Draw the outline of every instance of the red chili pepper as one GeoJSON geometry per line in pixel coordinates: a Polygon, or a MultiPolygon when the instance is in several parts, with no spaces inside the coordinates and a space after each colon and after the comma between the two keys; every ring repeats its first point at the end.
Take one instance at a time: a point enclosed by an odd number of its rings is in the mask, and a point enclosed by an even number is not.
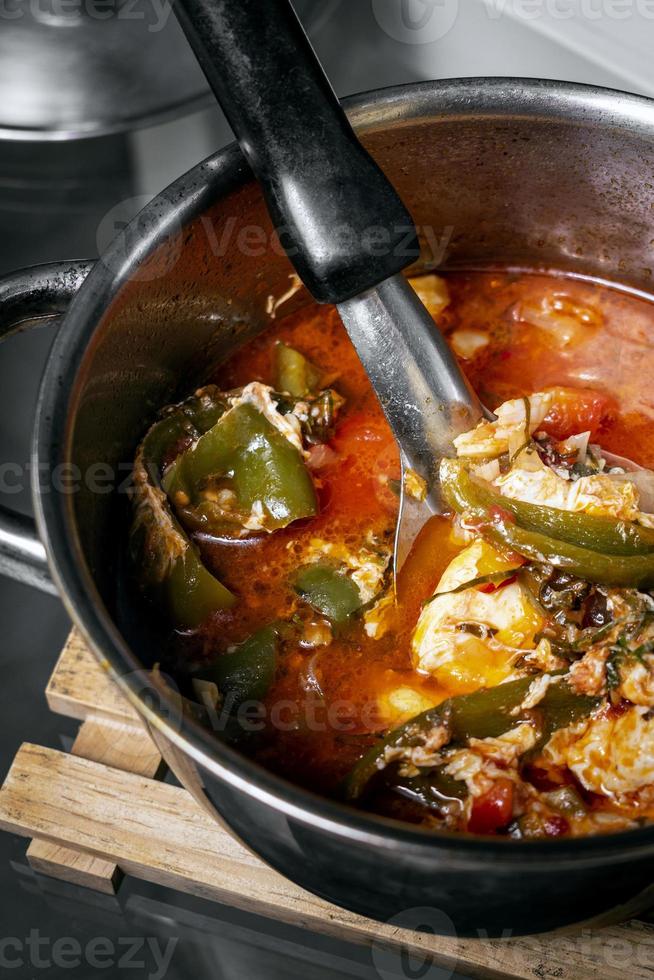
{"type": "Polygon", "coordinates": [[[499,779],[494,784],[491,790],[475,800],[468,823],[468,831],[477,834],[492,834],[505,827],[511,820],[513,813],[513,782],[508,779],[499,779]]]}
{"type": "Polygon", "coordinates": [[[513,575],[498,583],[487,583],[478,587],[478,591],[488,594],[490,594],[503,588],[513,583],[517,580],[517,575],[513,575]]]}

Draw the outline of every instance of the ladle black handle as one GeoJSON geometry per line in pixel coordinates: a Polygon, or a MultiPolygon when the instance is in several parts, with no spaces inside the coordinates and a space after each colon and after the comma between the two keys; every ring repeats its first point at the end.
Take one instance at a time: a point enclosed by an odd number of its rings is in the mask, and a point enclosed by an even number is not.
{"type": "Polygon", "coordinates": [[[262,184],[271,217],[283,245],[306,286],[319,302],[342,302],[374,286],[414,261],[419,251],[412,219],[388,179],[359,143],[288,0],[177,0],[174,10],[257,178],[262,184]]]}

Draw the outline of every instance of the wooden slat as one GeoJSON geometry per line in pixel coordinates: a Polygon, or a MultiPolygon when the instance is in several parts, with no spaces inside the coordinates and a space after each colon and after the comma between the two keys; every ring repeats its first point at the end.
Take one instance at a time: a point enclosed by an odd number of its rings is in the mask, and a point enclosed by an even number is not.
{"type": "Polygon", "coordinates": [[[85,852],[40,839],[33,839],[27,849],[26,854],[29,865],[36,872],[109,895],[115,895],[124,875],[114,862],[92,856],[85,852]]]}
{"type": "Polygon", "coordinates": [[[90,651],[77,630],[73,629],[59,658],[46,690],[48,705],[53,712],[81,720],[91,715],[100,715],[121,720],[139,721],[138,713],[128,702],[111,679],[107,665],[102,666],[90,651]]]}
{"type": "Polygon", "coordinates": [[[570,936],[530,937],[512,941],[453,940],[378,924],[333,906],[301,890],[262,863],[223,831],[185,790],[50,749],[23,744],[0,793],[0,829],[74,845],[104,859],[111,860],[130,875],[343,938],[396,949],[400,947],[432,956],[435,963],[474,977],[511,978],[557,977],[561,980],[623,980],[651,980],[654,976],[654,927],[638,922],[570,936]]]}
{"type": "MultiPolygon", "coordinates": [[[[146,776],[156,776],[162,765],[161,757],[143,728],[138,714],[122,695],[110,677],[90,651],[77,631],[73,628],[61,653],[46,689],[46,697],[51,711],[84,721],[71,751],[76,755],[146,776]]],[[[36,839],[27,848],[27,858],[32,868],[40,872],[73,883],[96,889],[106,894],[114,894],[123,876],[114,862],[95,858],[78,850],[36,839]]]]}
{"type": "Polygon", "coordinates": [[[72,753],[78,757],[101,763],[126,772],[131,772],[149,778],[157,778],[163,765],[161,755],[142,723],[128,724],[108,719],[90,717],[81,726],[72,748],[72,753]]]}
{"type": "MultiPolygon", "coordinates": [[[[106,764],[118,769],[154,778],[161,772],[163,765],[161,755],[140,722],[130,724],[107,718],[88,717],[81,726],[72,748],[72,753],[82,758],[106,764]]],[[[78,849],[36,838],[30,843],[26,853],[29,864],[35,871],[108,894],[115,894],[123,876],[115,862],[91,855],[78,849]]]]}

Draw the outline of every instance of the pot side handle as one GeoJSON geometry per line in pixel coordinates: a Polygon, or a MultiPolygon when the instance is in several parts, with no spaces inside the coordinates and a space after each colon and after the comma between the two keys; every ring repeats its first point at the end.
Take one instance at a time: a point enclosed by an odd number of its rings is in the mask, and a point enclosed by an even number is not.
{"type": "MultiPolygon", "coordinates": [[[[94,264],[91,260],[44,264],[25,269],[0,278],[0,342],[22,330],[54,323],[63,315],[94,264]]],[[[38,537],[34,520],[0,505],[0,573],[48,593],[58,594],[49,573],[45,549],[38,537]]]]}

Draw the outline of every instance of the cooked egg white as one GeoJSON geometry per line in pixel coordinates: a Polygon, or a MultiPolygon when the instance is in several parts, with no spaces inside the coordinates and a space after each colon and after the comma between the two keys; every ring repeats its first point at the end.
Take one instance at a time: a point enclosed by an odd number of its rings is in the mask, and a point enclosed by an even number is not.
{"type": "Polygon", "coordinates": [[[530,724],[522,723],[497,738],[470,739],[468,748],[460,749],[448,756],[447,764],[444,768],[445,773],[455,779],[464,781],[472,797],[483,795],[491,788],[497,778],[509,778],[518,779],[517,763],[520,757],[535,745],[537,738],[537,732],[530,724]]]}
{"type": "Polygon", "coordinates": [[[479,330],[469,329],[459,329],[449,336],[450,343],[456,355],[465,359],[471,359],[489,344],[489,335],[479,330]]]}
{"type": "MultiPolygon", "coordinates": [[[[552,390],[505,402],[496,411],[497,418],[494,422],[482,421],[472,430],[454,439],[458,457],[470,459],[474,476],[489,483],[505,497],[525,502],[572,512],[581,512],[654,526],[654,515],[640,511],[640,495],[636,484],[623,474],[618,478],[604,472],[576,478],[543,462],[533,445],[525,446],[526,439],[539,429],[556,399],[556,391],[552,390]],[[508,452],[512,464],[506,473],[500,473],[499,457],[508,452]]],[[[571,448],[586,448],[591,433],[583,432],[568,439],[571,448]]]]}
{"type": "Polygon", "coordinates": [[[464,693],[480,688],[499,684],[511,675],[516,660],[537,646],[535,637],[545,623],[520,582],[514,582],[489,593],[470,588],[455,592],[450,591],[485,575],[506,571],[507,579],[519,563],[506,558],[482,539],[477,539],[454,558],[443,574],[433,597],[424,607],[412,639],[412,652],[415,668],[433,676],[453,694],[464,693]],[[472,626],[472,631],[465,631],[464,626],[472,626]]]}
{"type": "Polygon", "coordinates": [[[432,317],[436,318],[450,304],[450,296],[448,286],[445,280],[436,274],[429,274],[408,279],[410,284],[432,317]]]}
{"type": "Polygon", "coordinates": [[[568,511],[607,516],[629,521],[639,520],[639,494],[634,484],[628,481],[616,482],[606,475],[600,474],[584,476],[574,480],[566,479],[544,463],[535,450],[524,450],[517,458],[508,472],[495,478],[492,482],[501,494],[509,498],[568,511]]]}
{"type": "Polygon", "coordinates": [[[536,326],[547,333],[550,342],[561,348],[575,346],[589,341],[603,321],[601,312],[592,307],[582,306],[570,297],[560,293],[522,302],[515,312],[518,319],[536,326]]]}
{"type": "Polygon", "coordinates": [[[473,429],[457,437],[453,442],[459,457],[476,459],[497,457],[507,452],[515,452],[525,441],[528,430],[530,436],[539,429],[554,402],[554,391],[533,394],[527,397],[506,401],[495,410],[496,420],[492,421],[483,420],[473,429]]]}
{"type": "Polygon", "coordinates": [[[654,718],[649,717],[648,707],[635,706],[616,717],[597,717],[554,733],[544,750],[544,756],[554,764],[568,766],[587,790],[615,797],[637,792],[654,781],[654,718]]]}
{"type": "Polygon", "coordinates": [[[392,630],[395,624],[395,611],[396,607],[394,595],[391,593],[382,596],[378,600],[371,608],[365,611],[364,616],[364,629],[367,635],[372,639],[379,639],[392,630]]]}
{"type": "Polygon", "coordinates": [[[230,407],[234,408],[244,404],[250,404],[258,411],[304,456],[306,455],[303,448],[302,433],[300,419],[293,413],[281,414],[277,409],[277,404],[273,397],[273,389],[269,386],[259,382],[252,382],[244,387],[239,395],[230,399],[230,407]]]}
{"type": "Polygon", "coordinates": [[[650,708],[654,707],[654,657],[650,655],[644,655],[641,660],[630,658],[620,666],[620,682],[617,689],[619,695],[635,704],[650,708]]]}

